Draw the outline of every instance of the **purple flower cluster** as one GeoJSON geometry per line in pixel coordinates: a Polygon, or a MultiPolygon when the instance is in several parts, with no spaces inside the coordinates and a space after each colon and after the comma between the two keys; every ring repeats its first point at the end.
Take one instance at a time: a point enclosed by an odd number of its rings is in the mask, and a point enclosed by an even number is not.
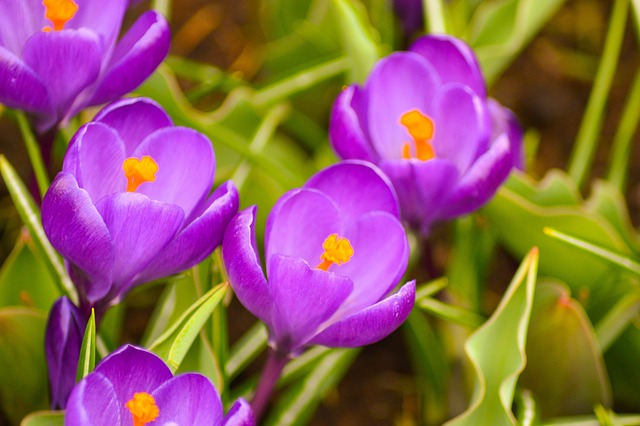
{"type": "Polygon", "coordinates": [[[476,210],[489,200],[513,168],[522,165],[522,135],[514,116],[495,101],[487,97],[485,84],[477,60],[469,47],[459,40],[449,36],[426,36],[417,40],[407,52],[396,52],[378,62],[364,86],[351,85],[343,91],[335,101],[330,124],[330,140],[335,151],[344,159],[362,159],[379,165],[391,180],[398,194],[403,219],[412,227],[427,236],[434,222],[450,219],[476,210]]]}
{"type": "Polygon", "coordinates": [[[150,75],[165,57],[169,48],[170,38],[168,22],[159,14],[151,10],[143,14],[118,42],[118,37],[129,0],[0,0],[0,102],[6,105],[27,111],[35,115],[39,130],[43,132],[87,106],[100,104],[117,99],[134,89],[150,75]]]}

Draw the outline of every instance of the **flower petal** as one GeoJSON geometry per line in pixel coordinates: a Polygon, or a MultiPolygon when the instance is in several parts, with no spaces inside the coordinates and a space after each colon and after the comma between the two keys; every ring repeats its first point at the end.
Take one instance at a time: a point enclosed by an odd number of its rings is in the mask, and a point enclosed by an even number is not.
{"type": "Polygon", "coordinates": [[[314,189],[304,188],[290,191],[282,197],[278,201],[271,211],[267,219],[265,234],[265,248],[267,263],[267,272],[271,266],[269,260],[275,254],[294,256],[305,260],[314,266],[320,262],[323,251],[322,244],[331,233],[343,234],[344,224],[337,207],[327,195],[314,189]]]}
{"type": "Polygon", "coordinates": [[[491,126],[490,117],[482,100],[468,88],[459,84],[451,84],[444,87],[438,94],[434,101],[435,107],[436,130],[433,144],[437,158],[447,159],[455,163],[460,173],[464,174],[476,159],[487,150],[491,134],[491,126]]]}
{"type": "Polygon", "coordinates": [[[115,129],[118,133],[125,144],[126,150],[126,155],[130,157],[143,140],[152,133],[165,127],[169,127],[173,125],[171,118],[154,100],[146,98],[127,98],[111,103],[102,109],[92,120],[103,123],[115,129]]]}
{"type": "Polygon", "coordinates": [[[53,247],[57,249],[68,262],[81,298],[93,302],[105,295],[109,291],[115,257],[114,247],[107,227],[91,200],[87,192],[79,188],[75,178],[71,175],[63,172],[58,174],[45,196],[42,205],[42,220],[44,230],[53,247]]]}
{"type": "MultiPolygon", "coordinates": [[[[41,32],[33,35],[25,42],[23,53],[24,62],[33,69],[48,90],[49,98],[59,120],[63,118],[69,111],[73,102],[80,92],[94,82],[98,78],[102,51],[100,41],[95,33],[83,28],[76,30],[41,32]]],[[[41,123],[42,128],[55,123],[41,123]]]]}
{"type": "Polygon", "coordinates": [[[399,210],[397,198],[390,181],[382,171],[372,164],[360,161],[344,161],[324,169],[315,175],[305,184],[305,188],[316,189],[329,196],[338,208],[345,223],[350,223],[363,214],[374,210],[387,212],[394,216],[399,218],[399,210]]]}
{"type": "Polygon", "coordinates": [[[523,133],[516,117],[510,110],[501,106],[498,102],[493,99],[489,98],[487,102],[488,109],[492,120],[492,141],[495,141],[502,133],[506,133],[509,140],[513,166],[523,171],[524,165],[523,133]]]}
{"type": "Polygon", "coordinates": [[[119,34],[124,15],[127,7],[127,0],[109,0],[108,2],[86,1],[78,2],[79,6],[75,15],[65,24],[65,29],[70,29],[89,28],[98,35],[101,41],[106,57],[109,56],[119,34]]]}
{"type": "Polygon", "coordinates": [[[488,151],[474,163],[472,167],[460,181],[453,192],[446,209],[442,212],[443,218],[448,219],[469,213],[479,208],[492,198],[499,187],[507,178],[512,168],[512,155],[508,137],[503,135],[496,140],[488,151]]]}
{"type": "Polygon", "coordinates": [[[223,426],[254,426],[256,422],[251,406],[243,399],[241,398],[234,403],[225,417],[223,421],[223,426]]]}
{"type": "Polygon", "coordinates": [[[231,221],[226,230],[222,246],[222,253],[229,280],[240,302],[254,315],[264,322],[270,317],[272,298],[268,285],[260,265],[258,252],[256,247],[255,234],[255,217],[256,207],[252,206],[238,213],[231,221]]]}
{"type": "Polygon", "coordinates": [[[22,109],[31,112],[43,114],[44,113],[53,113],[51,106],[47,89],[36,73],[19,58],[0,45],[0,103],[13,108],[22,109]]]}
{"type": "MultiPolygon", "coordinates": [[[[76,385],[71,394],[66,408],[64,422],[65,426],[106,426],[121,425],[121,420],[122,406],[118,400],[112,383],[102,374],[90,374],[76,385]]],[[[129,413],[128,420],[131,416],[129,413]]]]}
{"type": "Polygon", "coordinates": [[[402,217],[412,227],[421,232],[425,237],[429,233],[432,223],[440,219],[441,211],[449,202],[450,195],[459,179],[459,175],[454,163],[436,158],[425,162],[417,160],[386,160],[380,164],[383,171],[388,175],[394,186],[398,195],[402,217]]]}
{"type": "Polygon", "coordinates": [[[184,217],[183,211],[177,206],[154,201],[143,195],[135,193],[119,193],[103,198],[96,206],[109,230],[115,249],[115,256],[112,297],[116,297],[126,292],[131,285],[136,284],[137,274],[144,270],[151,261],[174,237],[182,224],[184,217]]]}
{"type": "Polygon", "coordinates": [[[367,131],[366,112],[359,116],[358,111],[353,105],[355,103],[359,104],[363,101],[361,93],[361,89],[354,85],[352,85],[343,90],[336,99],[332,108],[329,129],[329,139],[334,150],[342,159],[360,159],[372,162],[376,162],[379,157],[370,144],[365,133],[367,131]]]}
{"type": "Polygon", "coordinates": [[[195,373],[187,373],[175,377],[167,381],[155,390],[152,395],[159,410],[159,415],[154,423],[160,425],[170,424],[181,425],[221,425],[223,416],[222,404],[217,392],[209,380],[205,376],[195,373]]]}
{"type": "Polygon", "coordinates": [[[132,156],[138,158],[148,155],[154,159],[158,166],[155,182],[144,182],[135,192],[144,194],[152,199],[180,206],[185,213],[185,218],[189,216],[194,207],[207,196],[212,186],[215,167],[215,161],[213,149],[210,141],[203,135],[191,129],[182,127],[168,127],[154,132],[141,143],[132,156]]]}
{"type": "Polygon", "coordinates": [[[440,84],[439,79],[432,65],[419,55],[409,52],[396,52],[379,61],[368,78],[365,89],[369,109],[368,113],[369,133],[375,150],[382,158],[401,158],[403,143],[412,140],[405,127],[400,124],[401,115],[416,108],[428,116],[433,118],[431,102],[440,84]]]}
{"type": "Polygon", "coordinates": [[[20,55],[24,44],[31,35],[42,30],[46,23],[44,16],[44,8],[41,0],[23,0],[19,1],[11,0],[0,0],[0,9],[2,12],[0,15],[0,46],[3,46],[16,55],[20,55]]]}
{"type": "Polygon", "coordinates": [[[349,262],[339,266],[335,265],[331,267],[330,271],[347,276],[353,281],[354,289],[344,306],[340,310],[340,315],[349,315],[377,302],[394,288],[403,275],[407,265],[409,253],[409,248],[405,230],[397,218],[385,212],[371,212],[363,216],[345,231],[345,237],[349,239],[354,250],[353,256],[349,262]]]}
{"type": "Polygon", "coordinates": [[[386,337],[400,326],[407,318],[415,302],[415,281],[411,281],[403,286],[397,293],[375,304],[331,325],[312,339],[311,343],[334,347],[356,347],[374,343],[386,337]]]}
{"type": "Polygon", "coordinates": [[[146,11],[134,24],[117,44],[107,68],[96,89],[90,102],[94,105],[110,101],[116,99],[138,87],[144,80],[150,76],[166,56],[169,50],[170,38],[169,25],[163,16],[154,11],[146,11]]]}
{"type": "Polygon", "coordinates": [[[221,244],[227,226],[238,210],[239,200],[237,190],[231,181],[227,181],[214,192],[208,201],[206,210],[177,235],[146,268],[140,279],[144,281],[148,281],[177,273],[198,263],[211,253],[221,244]]]}
{"type": "Polygon", "coordinates": [[[310,339],[316,334],[320,325],[331,317],[353,290],[353,284],[349,278],[341,275],[316,269],[311,269],[307,263],[301,259],[288,256],[274,255],[270,260],[269,284],[272,292],[273,300],[272,318],[268,323],[271,333],[270,340],[278,352],[286,354],[295,354],[310,339]]]}
{"type": "Polygon", "coordinates": [[[480,68],[479,64],[472,50],[462,41],[454,37],[443,35],[429,35],[416,40],[410,48],[410,52],[414,52],[422,56],[434,66],[443,83],[454,83],[458,82],[468,86],[482,98],[486,97],[486,86],[480,68]]]}

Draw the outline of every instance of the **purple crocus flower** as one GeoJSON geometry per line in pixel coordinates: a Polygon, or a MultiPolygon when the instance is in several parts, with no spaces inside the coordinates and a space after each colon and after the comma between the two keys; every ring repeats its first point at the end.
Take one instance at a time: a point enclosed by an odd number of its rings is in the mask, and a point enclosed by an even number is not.
{"type": "Polygon", "coordinates": [[[145,12],[118,42],[118,37],[128,0],[0,0],[0,103],[27,111],[35,115],[38,129],[43,132],[87,106],[112,101],[133,90],[151,74],[168,53],[170,39],[169,26],[165,19],[154,11],[145,12]]]}
{"type": "Polygon", "coordinates": [[[335,151],[344,159],[361,159],[378,164],[391,180],[398,194],[403,220],[426,236],[434,222],[453,218],[476,210],[491,198],[514,166],[520,167],[522,163],[522,137],[520,129],[512,113],[487,97],[485,85],[478,63],[471,49],[461,41],[449,36],[425,36],[417,40],[407,52],[394,53],[378,62],[363,87],[353,85],[343,90],[335,101],[330,122],[330,140],[335,151]]]}
{"type": "Polygon", "coordinates": [[[387,336],[405,320],[413,305],[415,297],[415,282],[406,283],[395,295],[387,296],[403,275],[408,261],[408,245],[405,232],[400,222],[396,197],[388,181],[377,168],[363,162],[351,161],[332,166],[316,174],[303,188],[289,191],[276,203],[267,220],[265,235],[265,259],[268,281],[262,271],[255,243],[255,207],[242,211],[230,223],[223,241],[223,257],[232,286],[242,304],[269,327],[269,344],[283,357],[298,355],[307,345],[318,344],[333,347],[354,347],[373,343],[387,336]]]}
{"type": "Polygon", "coordinates": [[[73,138],[66,154],[62,172],[58,174],[44,198],[42,206],[42,221],[45,232],[52,244],[65,258],[69,273],[79,293],[81,311],[88,317],[91,308],[95,306],[98,319],[108,307],[117,302],[135,285],[170,275],[195,265],[211,253],[221,242],[226,226],[238,209],[238,192],[231,182],[225,182],[210,195],[215,169],[215,160],[211,142],[203,135],[191,129],[173,126],[169,117],[157,104],[148,99],[125,99],[107,106],[89,123],[80,128],[73,138]]]}
{"type": "Polygon", "coordinates": [[[117,426],[124,425],[143,426],[149,423],[153,425],[218,425],[250,426],[255,424],[251,409],[244,400],[238,400],[225,418],[219,395],[213,385],[205,376],[195,373],[186,373],[174,377],[171,371],[161,359],[151,352],[134,346],[126,345],[109,355],[98,364],[93,372],[89,374],[75,386],[70,396],[65,414],[65,426],[117,426]]]}

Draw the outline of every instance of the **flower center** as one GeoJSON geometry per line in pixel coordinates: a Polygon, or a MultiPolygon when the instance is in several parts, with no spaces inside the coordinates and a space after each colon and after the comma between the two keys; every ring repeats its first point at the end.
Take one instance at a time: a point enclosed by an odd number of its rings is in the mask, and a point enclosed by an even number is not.
{"type": "MultiPolygon", "coordinates": [[[[54,31],[58,31],[62,30],[67,22],[74,16],[78,9],[78,5],[72,0],[43,0],[42,4],[45,8],[45,18],[52,22],[54,31]]],[[[48,32],[53,29],[49,26],[45,26],[42,31],[48,32]]]]}
{"type": "Polygon", "coordinates": [[[132,157],[125,159],[122,167],[128,182],[127,187],[127,192],[134,192],[143,182],[152,182],[156,179],[155,175],[159,168],[157,164],[151,156],[143,156],[142,159],[132,157]]]}
{"type": "Polygon", "coordinates": [[[400,123],[405,127],[413,139],[413,144],[415,148],[415,154],[411,153],[411,143],[405,142],[402,146],[402,158],[407,159],[416,158],[422,161],[426,161],[435,157],[435,152],[433,147],[429,141],[433,138],[434,132],[434,124],[432,120],[417,109],[413,109],[403,114],[400,119],[400,123]]]}
{"type": "Polygon", "coordinates": [[[334,264],[340,265],[349,261],[354,253],[353,247],[351,246],[350,242],[347,238],[338,236],[337,234],[330,234],[324,241],[322,246],[324,251],[321,257],[322,262],[316,268],[324,271],[328,271],[329,267],[334,264]]]}
{"type": "Polygon", "coordinates": [[[131,412],[133,420],[133,426],[143,426],[150,422],[154,421],[159,415],[159,409],[155,402],[154,398],[149,394],[145,392],[138,392],[134,394],[133,398],[126,403],[125,406],[131,412]]]}

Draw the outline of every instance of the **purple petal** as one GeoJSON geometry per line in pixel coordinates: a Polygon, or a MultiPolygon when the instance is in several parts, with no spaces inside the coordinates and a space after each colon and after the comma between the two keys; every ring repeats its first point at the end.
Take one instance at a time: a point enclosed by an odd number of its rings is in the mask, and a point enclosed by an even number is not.
{"type": "Polygon", "coordinates": [[[47,22],[44,17],[44,8],[41,0],[0,0],[0,33],[0,44],[16,55],[20,55],[24,44],[29,37],[36,32],[40,32],[47,22]]]}
{"type": "Polygon", "coordinates": [[[223,426],[254,426],[256,422],[253,412],[250,405],[243,399],[239,398],[233,405],[225,417],[223,422],[223,426]]]}
{"type": "Polygon", "coordinates": [[[368,111],[369,133],[375,150],[382,158],[401,158],[403,144],[411,139],[407,129],[399,123],[403,113],[416,109],[432,118],[432,100],[440,84],[437,74],[431,65],[420,56],[409,52],[397,52],[379,61],[367,80],[365,91],[368,98],[368,111]]]}
{"type": "Polygon", "coordinates": [[[358,115],[357,109],[353,107],[354,103],[362,104],[362,96],[358,87],[353,85],[346,88],[339,94],[334,103],[331,114],[329,129],[329,137],[332,147],[342,159],[360,159],[372,162],[376,162],[379,157],[368,140],[366,135],[366,113],[362,116],[358,115]]]}
{"type": "Polygon", "coordinates": [[[128,193],[118,193],[102,199],[96,206],[109,230],[115,249],[114,275],[113,280],[115,294],[121,294],[127,291],[129,286],[134,282],[137,274],[146,268],[149,263],[174,237],[181,226],[185,216],[179,207],[151,200],[142,194],[128,193]]]}
{"type": "Polygon", "coordinates": [[[74,137],[70,151],[72,156],[66,156],[63,170],[74,173],[79,186],[88,192],[94,204],[104,197],[112,193],[126,191],[127,181],[122,168],[125,158],[124,145],[115,130],[101,123],[91,122],[81,128],[74,137]],[[72,161],[77,163],[72,165],[72,161]]]}
{"type": "Polygon", "coordinates": [[[523,171],[524,165],[523,133],[516,117],[510,110],[501,106],[498,102],[493,99],[489,98],[487,102],[488,109],[492,120],[492,141],[495,141],[502,133],[506,133],[509,140],[513,166],[523,171]]]}
{"type": "Polygon", "coordinates": [[[111,51],[120,32],[120,29],[127,6],[127,0],[109,0],[108,2],[96,1],[86,1],[78,2],[79,7],[73,18],[65,25],[65,29],[76,28],[74,29],[87,28],[99,36],[106,58],[110,55],[111,51]]]}
{"type": "Polygon", "coordinates": [[[132,156],[135,150],[146,137],[157,130],[174,125],[171,119],[161,107],[153,100],[146,98],[127,98],[111,103],[104,108],[94,117],[94,121],[103,123],[115,129],[118,133],[125,144],[127,157],[132,156]]]}
{"type": "Polygon", "coordinates": [[[345,223],[349,223],[355,220],[361,215],[374,210],[387,212],[399,218],[399,211],[397,198],[391,183],[381,170],[369,163],[358,161],[344,161],[325,169],[315,175],[305,184],[305,188],[316,189],[330,197],[339,209],[345,223]]]}
{"type": "Polygon", "coordinates": [[[334,347],[356,347],[374,343],[384,338],[398,328],[407,318],[415,302],[415,281],[411,281],[403,286],[397,293],[336,323],[332,324],[312,339],[311,343],[334,347]]]}
{"type": "Polygon", "coordinates": [[[270,260],[269,284],[271,288],[274,302],[271,321],[269,323],[271,335],[270,339],[279,353],[294,353],[315,335],[320,325],[330,318],[353,290],[353,284],[349,278],[338,274],[310,268],[308,264],[301,259],[288,256],[274,255],[270,260]]]}
{"type": "Polygon", "coordinates": [[[170,38],[169,25],[163,16],[154,11],[146,11],[135,23],[118,43],[108,66],[105,74],[101,79],[97,88],[90,102],[92,104],[98,104],[116,99],[138,87],[158,66],[166,56],[169,50],[170,38]]]}
{"type": "Polygon", "coordinates": [[[52,112],[47,89],[36,73],[20,59],[15,55],[0,45],[0,103],[13,108],[21,109],[36,113],[50,113],[52,112]]]}
{"type": "Polygon", "coordinates": [[[290,191],[281,198],[272,209],[267,220],[265,234],[265,248],[267,263],[267,271],[270,267],[269,259],[276,254],[294,256],[305,260],[314,266],[320,263],[323,251],[322,244],[330,234],[335,233],[342,235],[344,231],[344,224],[337,207],[328,196],[314,189],[298,189],[290,191]]]}
{"type": "Polygon", "coordinates": [[[472,50],[462,41],[456,38],[445,35],[429,35],[417,39],[409,50],[422,56],[434,66],[443,83],[454,83],[458,82],[470,87],[476,93],[482,98],[486,97],[486,86],[480,68],[479,64],[472,50]]]}
{"type": "Polygon", "coordinates": [[[115,254],[112,240],[106,225],[91,200],[87,192],[79,188],[75,179],[71,174],[59,173],[43,199],[42,208],[42,220],[44,230],[50,242],[70,264],[71,269],[76,271],[77,278],[83,276],[84,280],[74,280],[81,297],[90,301],[94,301],[105,295],[109,291],[114,264],[115,254]]]}
{"type": "Polygon", "coordinates": [[[444,219],[448,219],[472,212],[486,203],[495,193],[508,176],[512,168],[512,156],[507,136],[503,135],[495,141],[489,151],[479,158],[465,176],[463,176],[453,193],[451,198],[442,214],[444,219]]]}
{"type": "MultiPolygon", "coordinates": [[[[113,385],[104,375],[94,373],[88,375],[76,385],[71,394],[66,408],[64,422],[65,426],[112,426],[121,424],[122,407],[116,395],[113,385]]],[[[131,419],[130,412],[127,419],[131,419]]]]}
{"type": "Polygon", "coordinates": [[[333,265],[330,270],[338,274],[348,276],[353,282],[354,288],[345,305],[340,310],[340,314],[349,315],[377,302],[394,288],[403,275],[407,265],[409,253],[409,247],[405,231],[397,218],[385,212],[372,212],[363,216],[346,231],[345,236],[351,243],[354,250],[353,256],[350,261],[342,265],[333,265]]]}
{"type": "Polygon", "coordinates": [[[475,160],[488,149],[489,140],[491,135],[491,126],[490,117],[486,110],[484,102],[466,87],[458,84],[453,84],[445,87],[438,95],[434,101],[436,110],[435,115],[435,136],[433,142],[436,157],[449,160],[456,164],[460,173],[464,174],[475,160]]]}
{"type": "MultiPolygon", "coordinates": [[[[150,394],[163,383],[170,380],[173,376],[170,370],[160,358],[151,352],[129,345],[125,345],[109,355],[96,366],[94,372],[108,378],[113,387],[120,413],[121,418],[131,418],[131,414],[125,405],[133,396],[137,392],[145,392],[150,394]]],[[[98,399],[101,394],[95,394],[94,398],[98,399]]],[[[85,379],[95,375],[90,373],[85,379]]]]}
{"type": "MultiPolygon", "coordinates": [[[[96,80],[99,73],[102,49],[97,34],[83,28],[78,30],[44,32],[36,33],[28,39],[24,47],[23,54],[24,62],[33,69],[48,90],[50,101],[57,114],[59,119],[65,116],[78,94],[96,80]]],[[[42,123],[46,127],[52,123],[42,123]]]]}
{"type": "Polygon", "coordinates": [[[252,313],[261,320],[266,321],[270,316],[272,299],[270,291],[259,262],[259,255],[256,247],[255,234],[255,217],[256,207],[253,206],[238,213],[231,221],[226,230],[222,246],[222,253],[226,270],[235,293],[242,304],[252,313]]]}
{"type": "Polygon", "coordinates": [[[158,166],[155,182],[144,182],[135,192],[147,195],[151,199],[180,206],[185,213],[185,218],[189,216],[194,207],[207,196],[212,186],[215,167],[215,161],[213,149],[210,141],[203,135],[189,128],[177,127],[170,127],[156,131],[143,141],[132,156],[140,159],[147,154],[154,159],[158,166]]]}
{"type": "Polygon", "coordinates": [[[209,380],[202,374],[190,373],[177,376],[169,380],[156,389],[152,394],[159,409],[159,416],[153,423],[160,425],[168,424],[183,425],[222,425],[223,409],[217,392],[209,380]]]}
{"type": "Polygon", "coordinates": [[[381,162],[381,168],[390,178],[398,195],[402,217],[409,225],[418,230],[424,235],[428,235],[432,223],[440,219],[442,209],[447,205],[450,195],[460,177],[454,163],[436,158],[425,162],[418,160],[389,160],[381,162]]]}
{"type": "Polygon", "coordinates": [[[141,278],[142,281],[148,281],[177,273],[198,263],[211,253],[221,244],[227,225],[237,212],[239,203],[238,194],[234,184],[228,181],[216,190],[208,201],[206,210],[177,235],[147,267],[141,278]]]}
{"type": "Polygon", "coordinates": [[[61,297],[55,302],[50,311],[46,329],[45,340],[46,357],[49,377],[51,406],[52,409],[64,409],[68,398],[76,382],[76,374],[80,350],[85,329],[86,323],[77,307],[70,302],[66,297],[61,297]]]}
{"type": "Polygon", "coordinates": [[[393,3],[395,11],[401,20],[404,30],[405,35],[409,36],[415,32],[422,29],[423,25],[423,21],[422,0],[394,0],[393,3]]]}

